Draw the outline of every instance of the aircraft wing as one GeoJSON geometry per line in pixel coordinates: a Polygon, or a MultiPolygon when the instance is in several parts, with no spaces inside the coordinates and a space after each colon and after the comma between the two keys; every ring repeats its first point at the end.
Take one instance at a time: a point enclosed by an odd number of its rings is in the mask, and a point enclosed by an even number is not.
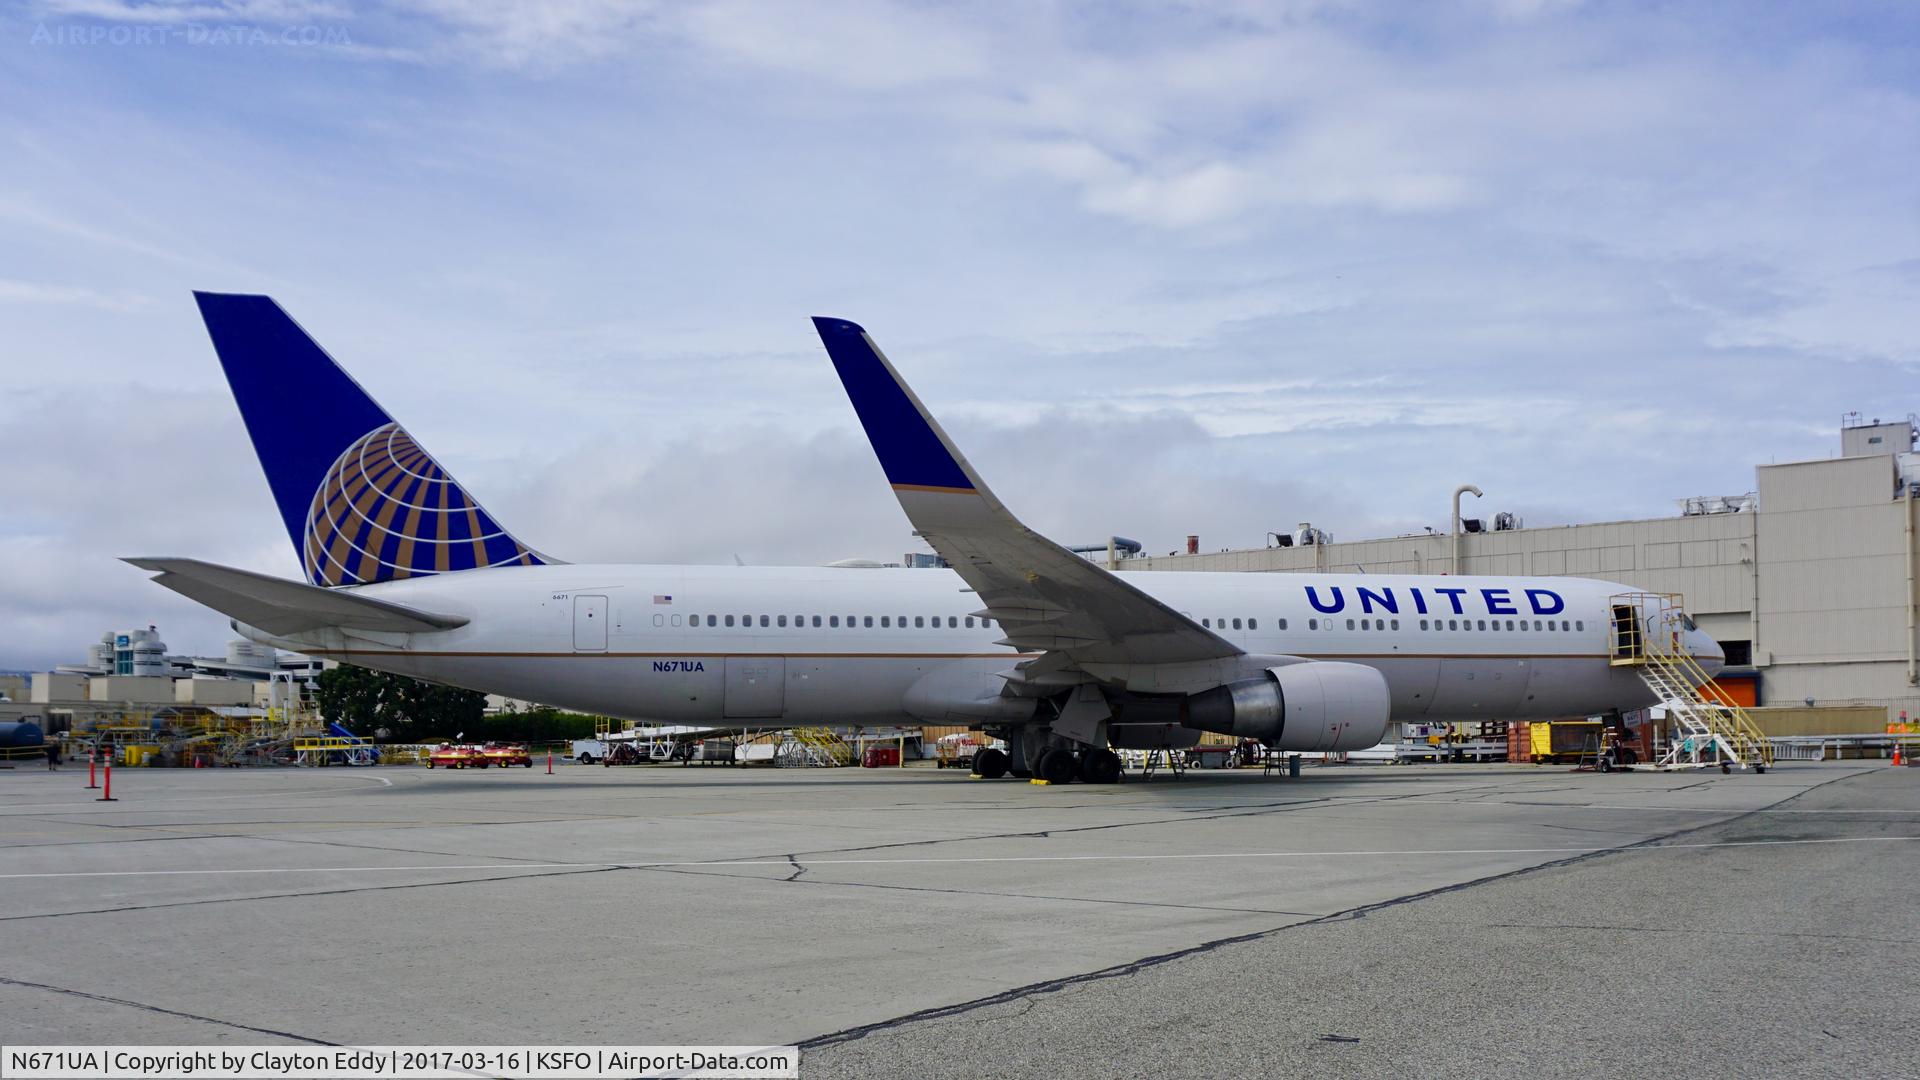
{"type": "Polygon", "coordinates": [[[983,612],[1007,631],[1004,643],[1026,651],[1061,653],[1070,663],[1169,663],[1223,658],[1242,654],[1241,649],[1106,570],[1029,529],[1002,505],[862,328],[839,318],[814,318],[814,322],[887,477],[914,528],[983,600],[983,612]]]}
{"type": "Polygon", "coordinates": [[[330,589],[192,559],[176,558],[125,558],[126,563],[159,573],[153,581],[239,621],[278,636],[326,627],[402,632],[426,632],[457,628],[470,621],[464,617],[426,612],[337,589],[330,589]]]}

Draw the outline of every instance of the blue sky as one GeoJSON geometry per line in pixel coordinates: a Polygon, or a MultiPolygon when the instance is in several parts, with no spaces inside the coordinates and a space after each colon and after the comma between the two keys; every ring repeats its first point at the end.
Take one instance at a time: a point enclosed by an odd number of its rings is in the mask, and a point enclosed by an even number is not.
{"type": "Polygon", "coordinates": [[[915,548],[806,319],[834,313],[866,324],[1016,510],[1060,540],[1128,534],[1163,552],[1198,532],[1207,548],[1250,545],[1303,519],[1350,538],[1445,524],[1447,492],[1467,480],[1533,523],[1664,515],[1682,495],[1748,491],[1754,463],[1830,455],[1842,411],[1904,416],[1920,397],[1920,15],[1905,4],[1765,5],[1552,2],[1069,4],[476,2],[34,0],[0,10],[0,553],[0,669],[71,660],[102,629],[157,621],[175,649],[217,650],[225,626],[113,560],[123,554],[189,554],[292,575],[295,562],[187,294],[193,288],[272,293],[523,539],[572,560],[802,563],[915,548]]]}

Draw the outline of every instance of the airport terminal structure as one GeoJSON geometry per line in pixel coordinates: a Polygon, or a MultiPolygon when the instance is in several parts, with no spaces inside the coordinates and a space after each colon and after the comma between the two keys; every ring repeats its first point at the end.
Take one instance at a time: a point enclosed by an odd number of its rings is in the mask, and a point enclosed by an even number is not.
{"type": "Polygon", "coordinates": [[[1920,487],[1920,428],[1912,415],[1893,421],[1847,418],[1835,458],[1758,466],[1755,490],[1738,496],[1682,499],[1676,517],[1525,529],[1508,514],[1489,521],[1467,518],[1459,534],[1431,533],[1332,543],[1310,524],[1269,537],[1270,547],[1200,553],[1190,540],[1190,553],[1126,558],[1116,565],[1127,571],[1220,571],[1570,575],[1624,582],[1651,592],[1683,594],[1686,610],[1726,649],[1727,665],[1715,681],[1742,706],[1883,705],[1889,722],[1920,715],[1920,671],[1916,665],[1916,487],[1920,487]]]}

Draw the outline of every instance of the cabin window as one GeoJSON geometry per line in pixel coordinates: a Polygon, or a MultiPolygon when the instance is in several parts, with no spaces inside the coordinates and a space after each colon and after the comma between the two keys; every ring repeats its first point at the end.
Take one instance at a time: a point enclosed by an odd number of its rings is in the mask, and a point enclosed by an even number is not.
{"type": "MultiPolygon", "coordinates": [[[[914,617],[914,626],[917,628],[924,628],[924,617],[914,617]]],[[[903,622],[904,624],[904,617],[903,622]]]]}
{"type": "MultiPolygon", "coordinates": [[[[788,624],[787,616],[783,614],[777,617],[777,626],[784,629],[788,624]]],[[[763,625],[765,625],[764,618],[763,616],[763,625]]]]}
{"type": "Polygon", "coordinates": [[[812,617],[812,624],[816,629],[822,625],[822,620],[820,616],[816,615],[812,617]]]}
{"type": "Polygon", "coordinates": [[[1429,629],[1429,621],[1423,618],[1419,623],[1419,627],[1422,631],[1429,629]]]}
{"type": "Polygon", "coordinates": [[[1238,618],[1234,618],[1232,621],[1232,628],[1236,630],[1242,629],[1242,619],[1238,618]]]}
{"type": "Polygon", "coordinates": [[[1481,631],[1485,631],[1488,629],[1486,620],[1478,620],[1478,629],[1481,631]]]}
{"type": "Polygon", "coordinates": [[[880,616],[880,626],[883,628],[887,628],[891,626],[890,616],[880,616]]]}
{"type": "Polygon", "coordinates": [[[1392,619],[1392,629],[1399,630],[1399,619],[1392,619]]]}
{"type": "Polygon", "coordinates": [[[1453,630],[1458,630],[1459,628],[1457,620],[1450,619],[1448,622],[1448,629],[1453,630]]]}
{"type": "Polygon", "coordinates": [[[1257,618],[1249,618],[1247,621],[1248,629],[1252,630],[1257,629],[1257,618]]]}
{"type": "Polygon", "coordinates": [[[1203,627],[1211,628],[1211,620],[1203,617],[1201,621],[1203,626],[1203,627]]]}
{"type": "Polygon", "coordinates": [[[734,626],[735,622],[735,617],[730,614],[725,617],[725,626],[730,627],[734,626]]]}
{"type": "Polygon", "coordinates": [[[965,627],[970,629],[974,627],[974,616],[967,616],[964,620],[965,627]]]}
{"type": "Polygon", "coordinates": [[[870,616],[865,616],[863,624],[865,628],[872,628],[874,625],[874,617],[870,616]]]}
{"type": "Polygon", "coordinates": [[[1575,627],[1576,631],[1584,631],[1584,620],[1575,620],[1575,627]]]}
{"type": "Polygon", "coordinates": [[[759,626],[765,628],[770,626],[770,616],[766,615],[761,615],[759,618],[759,626]]]}
{"type": "Polygon", "coordinates": [[[1284,631],[1288,628],[1288,620],[1285,618],[1281,618],[1277,620],[1277,629],[1284,631]]]}
{"type": "Polygon", "coordinates": [[[1310,618],[1309,623],[1309,630],[1318,630],[1318,622],[1317,618],[1310,618]]]}
{"type": "Polygon", "coordinates": [[[908,627],[908,620],[906,616],[903,615],[898,617],[898,627],[903,629],[908,627]]]}
{"type": "Polygon", "coordinates": [[[840,625],[840,617],[836,615],[829,617],[829,628],[838,628],[840,625]]]}
{"type": "Polygon", "coordinates": [[[1346,619],[1346,628],[1352,631],[1355,627],[1355,621],[1352,619],[1346,619]]]}

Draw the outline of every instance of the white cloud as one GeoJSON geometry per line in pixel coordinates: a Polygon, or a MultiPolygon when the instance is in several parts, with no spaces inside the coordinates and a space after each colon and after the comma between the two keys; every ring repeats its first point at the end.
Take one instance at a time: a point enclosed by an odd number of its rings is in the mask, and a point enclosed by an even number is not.
{"type": "Polygon", "coordinates": [[[651,32],[657,19],[657,5],[643,0],[546,0],[534,4],[510,0],[409,0],[409,6],[428,18],[451,39],[437,40],[440,35],[430,35],[429,52],[434,55],[473,59],[495,67],[546,69],[575,63],[592,62],[631,51],[636,38],[651,32]]]}
{"type": "Polygon", "coordinates": [[[120,311],[139,308],[151,302],[150,298],[134,294],[110,294],[86,287],[23,281],[0,278],[0,303],[49,304],[54,305],[88,307],[120,311]]]}

